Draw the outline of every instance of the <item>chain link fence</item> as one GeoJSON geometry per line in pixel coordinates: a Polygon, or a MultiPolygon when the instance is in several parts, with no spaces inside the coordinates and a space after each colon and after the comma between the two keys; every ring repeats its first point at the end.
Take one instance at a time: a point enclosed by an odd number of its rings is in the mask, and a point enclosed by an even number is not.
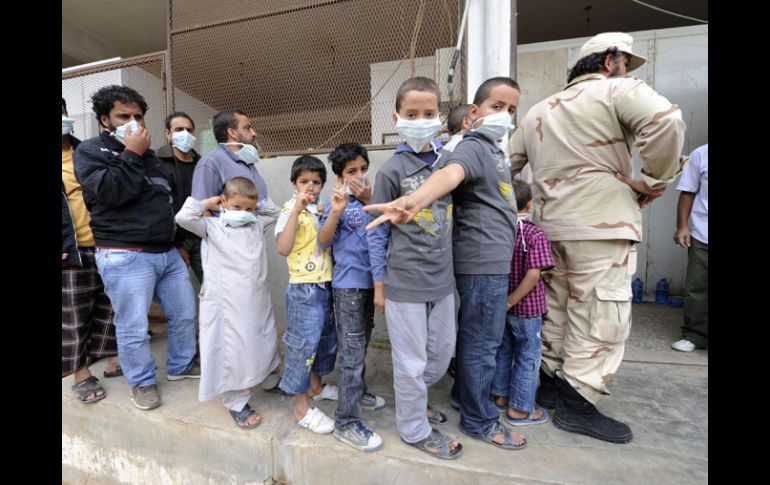
{"type": "Polygon", "coordinates": [[[76,119],[73,129],[73,135],[82,140],[99,135],[99,127],[95,114],[92,110],[91,96],[102,87],[114,84],[127,86],[133,88],[145,98],[149,107],[145,117],[145,123],[151,137],[151,148],[156,149],[165,144],[164,123],[167,112],[166,79],[165,75],[166,69],[165,51],[74,70],[62,70],[62,96],[66,102],[69,116],[76,119]]]}
{"type": "MultiPolygon", "coordinates": [[[[459,0],[329,1],[293,0],[268,0],[257,2],[245,0],[170,0],[169,48],[175,110],[186,112],[195,120],[199,152],[204,154],[217,146],[209,123],[213,115],[224,109],[240,109],[251,118],[262,151],[274,154],[331,148],[341,142],[356,142],[368,145],[394,145],[397,141],[391,118],[398,86],[412,75],[427,76],[445,86],[448,67],[457,38],[458,20],[463,4],[459,0]]],[[[464,88],[461,74],[455,76],[455,105],[459,104],[464,88]]],[[[452,103],[445,88],[442,94],[442,115],[446,115],[452,103]]]]}

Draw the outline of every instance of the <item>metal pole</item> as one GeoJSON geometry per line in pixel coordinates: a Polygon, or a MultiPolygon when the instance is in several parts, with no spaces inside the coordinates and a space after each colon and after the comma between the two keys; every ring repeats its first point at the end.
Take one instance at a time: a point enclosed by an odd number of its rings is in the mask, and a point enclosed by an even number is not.
{"type": "Polygon", "coordinates": [[[510,77],[515,80],[517,76],[517,4],[517,0],[510,0],[510,38],[511,42],[510,53],[510,77]]]}

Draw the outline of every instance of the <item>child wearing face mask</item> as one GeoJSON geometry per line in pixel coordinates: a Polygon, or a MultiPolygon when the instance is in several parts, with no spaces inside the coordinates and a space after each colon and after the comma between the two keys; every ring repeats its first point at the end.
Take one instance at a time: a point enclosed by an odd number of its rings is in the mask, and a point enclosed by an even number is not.
{"type": "Polygon", "coordinates": [[[539,425],[548,421],[550,415],[545,408],[537,407],[535,401],[541,358],[541,335],[542,317],[547,311],[547,297],[541,273],[554,267],[551,251],[551,242],[547,235],[530,220],[533,205],[531,186],[522,180],[513,180],[512,185],[520,211],[518,215],[518,236],[515,242],[513,258],[510,265],[511,269],[507,307],[506,326],[496,358],[496,370],[492,385],[492,393],[498,409],[502,412],[504,421],[511,426],[539,425]]]}
{"type": "Polygon", "coordinates": [[[301,427],[318,434],[328,434],[334,430],[334,421],[313,405],[311,398],[337,400],[338,392],[336,386],[322,384],[321,377],[332,372],[335,362],[337,341],[332,303],[332,262],[330,249],[321,247],[317,239],[324,207],[320,202],[320,192],[326,179],[326,167],[317,157],[305,155],[296,159],[292,166],[290,178],[297,194],[284,205],[275,227],[276,247],[279,254],[286,257],[289,273],[289,284],[286,290],[286,311],[288,326],[283,338],[286,348],[283,376],[279,385],[283,391],[294,396],[293,420],[301,427]]]}
{"type": "Polygon", "coordinates": [[[328,157],[335,176],[335,189],[330,204],[330,209],[325,211],[321,221],[322,227],[318,237],[321,247],[332,247],[335,261],[332,282],[339,362],[338,371],[338,403],[335,415],[335,438],[359,450],[371,452],[382,447],[382,438],[363,422],[362,409],[377,410],[386,406],[383,398],[368,392],[364,374],[364,362],[374,323],[373,287],[367,239],[365,228],[369,221],[369,216],[362,208],[371,201],[371,186],[365,176],[369,166],[368,153],[362,145],[347,142],[336,147],[328,157]]]}
{"type": "MultiPolygon", "coordinates": [[[[381,224],[390,223],[392,235],[395,225],[408,225],[428,207],[451,192],[456,215],[453,220],[452,248],[454,275],[460,300],[456,354],[457,372],[452,392],[453,401],[460,409],[460,430],[467,435],[506,450],[520,450],[526,446],[526,439],[519,433],[511,431],[501,423],[498,410],[489,398],[495,369],[493,363],[504,332],[509,278],[509,265],[513,254],[517,207],[511,184],[510,162],[496,142],[513,129],[512,118],[519,104],[520,93],[518,84],[509,77],[496,77],[484,81],[477,90],[468,115],[474,120],[464,138],[446,158],[446,163],[412,192],[391,194],[366,207],[366,211],[383,212],[366,228],[377,231],[381,224]]],[[[442,261],[447,267],[452,268],[451,261],[442,261]]]]}
{"type": "MultiPolygon", "coordinates": [[[[397,428],[403,441],[439,459],[456,459],[462,454],[462,444],[432,426],[447,423],[447,416],[428,404],[428,388],[445,375],[455,344],[454,277],[452,269],[452,197],[448,192],[401,225],[382,225],[367,235],[375,292],[374,307],[385,314],[392,350],[397,428]]],[[[440,93],[434,80],[415,76],[405,81],[398,89],[393,117],[397,132],[405,140],[396,149],[394,154],[377,173],[374,186],[373,203],[383,203],[412,193],[445,162],[440,142],[435,138],[442,124],[439,118],[440,93]]]]}
{"type": "Polygon", "coordinates": [[[236,424],[240,429],[252,429],[260,424],[261,417],[249,404],[250,388],[264,381],[280,364],[273,311],[267,283],[267,263],[264,233],[265,227],[273,218],[254,214],[259,205],[259,196],[255,183],[244,177],[234,177],[225,184],[224,193],[201,201],[189,196],[175,219],[180,226],[202,238],[205,249],[204,269],[206,276],[201,288],[199,321],[200,327],[201,378],[199,389],[199,401],[206,401],[220,395],[236,424]],[[204,210],[220,211],[220,217],[203,217],[204,210]]]}

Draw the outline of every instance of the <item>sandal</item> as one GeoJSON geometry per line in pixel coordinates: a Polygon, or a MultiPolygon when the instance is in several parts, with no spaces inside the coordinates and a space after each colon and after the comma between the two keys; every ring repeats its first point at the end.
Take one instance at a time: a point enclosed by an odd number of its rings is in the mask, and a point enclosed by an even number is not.
{"type": "Polygon", "coordinates": [[[546,422],[551,418],[547,410],[543,408],[536,408],[533,412],[529,413],[527,417],[523,418],[514,418],[508,415],[507,410],[503,417],[504,421],[508,424],[512,426],[521,426],[541,424],[546,422]],[[535,418],[536,413],[537,409],[542,409],[542,414],[539,418],[535,418]]]}
{"type": "Polygon", "coordinates": [[[438,410],[428,405],[427,408],[428,411],[431,411],[431,415],[427,417],[430,424],[444,424],[448,422],[448,417],[438,410]]]}
{"type": "Polygon", "coordinates": [[[257,414],[256,410],[254,409],[247,403],[240,412],[233,411],[231,410],[229,411],[233,419],[239,428],[244,429],[253,429],[257,427],[261,422],[261,417],[254,423],[247,425],[246,423],[251,416],[257,414]]]}
{"type": "Polygon", "coordinates": [[[98,383],[98,379],[94,376],[89,376],[89,377],[75,384],[71,388],[77,395],[80,402],[86,404],[94,403],[103,399],[106,397],[106,393],[102,386],[98,383]],[[93,399],[85,399],[90,395],[94,395],[93,399]],[[101,395],[96,394],[101,391],[101,395]]]}
{"type": "Polygon", "coordinates": [[[105,370],[102,375],[106,378],[112,378],[122,376],[124,375],[122,369],[120,365],[117,365],[114,371],[109,372],[105,370]]]}
{"type": "Polygon", "coordinates": [[[418,449],[434,457],[447,460],[454,460],[463,454],[463,446],[458,442],[454,450],[449,450],[449,445],[454,439],[432,427],[430,435],[422,440],[415,443],[409,443],[401,439],[405,443],[418,449]],[[437,451],[432,451],[428,448],[433,448],[437,451]]]}
{"type": "Polygon", "coordinates": [[[527,444],[526,438],[522,437],[524,440],[521,444],[516,445],[511,431],[506,428],[498,421],[497,421],[488,433],[484,435],[477,436],[469,434],[461,428],[460,429],[463,433],[474,438],[479,439],[500,448],[508,450],[519,450],[525,448],[527,444]],[[500,444],[494,441],[493,437],[500,433],[502,433],[504,437],[504,443],[500,444]]]}

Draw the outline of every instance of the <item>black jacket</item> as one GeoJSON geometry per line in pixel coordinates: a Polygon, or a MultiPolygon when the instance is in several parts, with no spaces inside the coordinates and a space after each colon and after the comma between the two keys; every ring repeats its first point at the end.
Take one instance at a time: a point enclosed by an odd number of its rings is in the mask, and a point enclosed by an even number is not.
{"type": "MultiPolygon", "coordinates": [[[[68,253],[67,259],[62,260],[62,269],[66,269],[76,267],[81,267],[82,263],[77,244],[76,230],[74,224],[66,195],[66,192],[63,180],[62,181],[61,189],[62,203],[62,253],[68,253]]],[[[71,135],[69,135],[73,150],[80,144],[80,140],[71,135]]]]}
{"type": "Polygon", "coordinates": [[[173,179],[153,150],[149,149],[141,156],[128,150],[107,132],[82,142],[74,153],[74,163],[76,176],[82,187],[85,204],[90,213],[93,234],[97,246],[142,249],[149,252],[165,252],[182,240],[175,238],[174,184],[173,179]]]}
{"type": "MultiPolygon", "coordinates": [[[[201,157],[194,149],[192,150],[193,162],[181,162],[174,156],[171,144],[169,143],[159,148],[156,153],[159,159],[163,161],[167,170],[172,174],[175,184],[176,189],[174,194],[175,204],[174,210],[178,213],[187,198],[191,195],[192,189],[192,179],[187,186],[183,186],[179,170],[179,165],[185,163],[190,163],[193,169],[201,157]]],[[[192,239],[199,240],[201,238],[177,225],[177,230],[184,239],[192,239]]]]}

